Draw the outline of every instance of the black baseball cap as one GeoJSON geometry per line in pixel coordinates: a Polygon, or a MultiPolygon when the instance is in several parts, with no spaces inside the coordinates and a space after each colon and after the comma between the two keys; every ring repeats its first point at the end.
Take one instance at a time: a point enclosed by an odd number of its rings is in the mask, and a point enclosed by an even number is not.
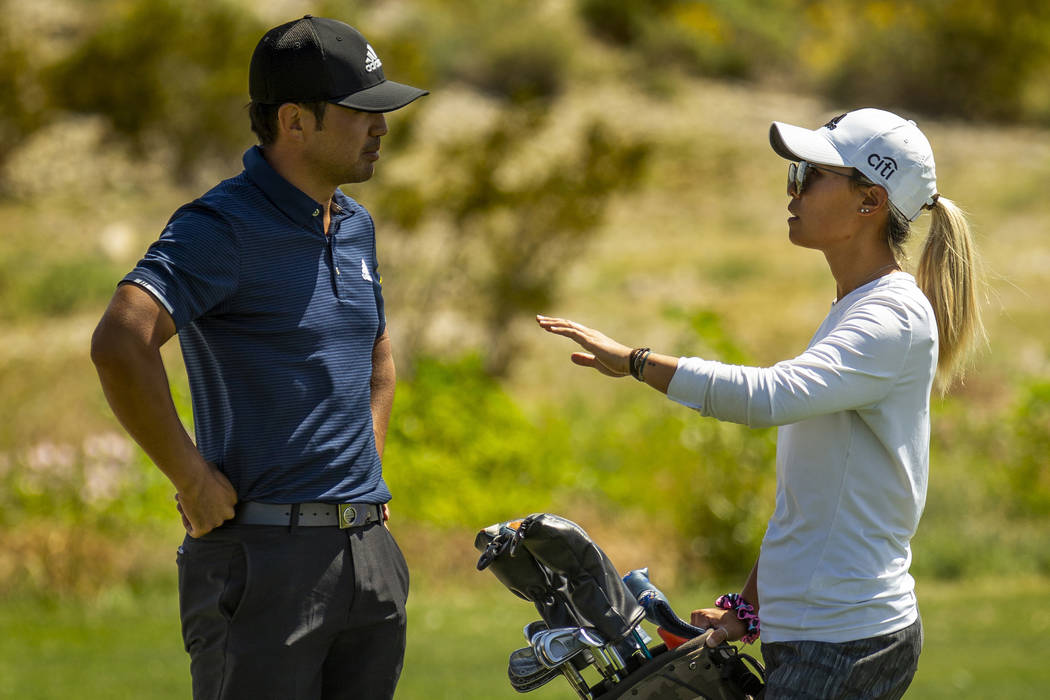
{"type": "Polygon", "coordinates": [[[424,95],[429,91],[387,80],[384,75],[381,61],[373,48],[356,29],[340,21],[308,15],[272,29],[265,34],[256,47],[251,60],[249,75],[249,93],[253,102],[264,104],[282,104],[288,102],[330,102],[366,112],[386,112],[396,110],[424,95]]]}

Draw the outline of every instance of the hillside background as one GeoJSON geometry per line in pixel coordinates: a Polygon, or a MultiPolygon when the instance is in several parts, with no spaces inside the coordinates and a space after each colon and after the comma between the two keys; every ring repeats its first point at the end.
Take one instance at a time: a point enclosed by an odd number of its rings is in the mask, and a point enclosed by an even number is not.
{"type": "MultiPolygon", "coordinates": [[[[587,528],[623,571],[649,565],[655,582],[669,590],[737,585],[750,567],[772,506],[774,431],[715,424],[628,380],[613,382],[570,364],[568,341],[543,334],[532,320],[536,312],[569,316],[630,344],[739,363],[769,364],[802,351],[835,293],[822,257],[786,242],[786,165],[767,145],[771,120],[816,127],[848,109],[878,105],[915,119],[934,145],[940,191],[968,210],[987,270],[984,305],[988,336],[963,385],[934,402],[930,495],[915,547],[914,574],[930,590],[1044,590],[1050,577],[1050,362],[1050,197],[1050,4],[1024,1],[648,0],[269,2],[230,0],[0,0],[0,277],[0,591],[11,612],[109,600],[146,601],[171,587],[180,530],[170,485],[125,436],[104,401],[87,353],[91,333],[119,278],[133,266],[176,207],[240,170],[240,154],[254,143],[245,111],[248,56],[265,29],[308,12],[342,19],[362,29],[381,57],[387,77],[431,89],[431,95],[392,115],[375,178],[344,189],[374,214],[399,383],[385,459],[396,531],[413,571],[413,595],[433,605],[453,591],[518,605],[491,576],[474,572],[473,533],[482,526],[537,511],[556,511],[587,528]]],[[[165,351],[174,394],[188,426],[193,421],[177,342],[165,351]]],[[[1050,631],[1045,597],[1028,618],[1033,635],[1050,631]]],[[[946,686],[965,696],[968,679],[946,686]]],[[[1023,663],[1038,666],[1038,647],[1023,663]]]]}

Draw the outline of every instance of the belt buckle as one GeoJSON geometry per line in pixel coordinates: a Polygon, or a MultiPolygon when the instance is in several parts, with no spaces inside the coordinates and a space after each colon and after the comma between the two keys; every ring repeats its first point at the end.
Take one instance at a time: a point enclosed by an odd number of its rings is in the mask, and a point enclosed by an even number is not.
{"type": "Polygon", "coordinates": [[[339,524],[340,529],[346,529],[357,525],[358,511],[354,505],[350,504],[338,504],[339,524]]]}

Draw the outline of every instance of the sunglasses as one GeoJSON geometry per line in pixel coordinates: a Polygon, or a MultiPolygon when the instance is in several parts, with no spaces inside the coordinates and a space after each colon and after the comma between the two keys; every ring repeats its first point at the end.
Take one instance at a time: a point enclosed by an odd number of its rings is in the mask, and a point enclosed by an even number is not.
{"type": "Polygon", "coordinates": [[[802,195],[810,170],[815,170],[845,177],[852,178],[853,173],[844,173],[815,165],[804,160],[800,160],[802,161],[789,163],[788,179],[787,190],[789,195],[798,197],[802,195]]]}

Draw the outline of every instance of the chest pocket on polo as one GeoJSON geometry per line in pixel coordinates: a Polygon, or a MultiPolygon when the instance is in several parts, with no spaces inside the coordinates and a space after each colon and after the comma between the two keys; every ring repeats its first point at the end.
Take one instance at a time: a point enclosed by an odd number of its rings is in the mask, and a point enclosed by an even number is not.
{"type": "Polygon", "coordinates": [[[337,245],[333,250],[333,279],[338,299],[349,301],[359,301],[366,292],[371,297],[373,275],[365,258],[353,255],[354,251],[340,251],[337,245]]]}
{"type": "Polygon", "coordinates": [[[342,242],[337,239],[332,242],[332,279],[337,298],[342,302],[352,305],[356,311],[369,319],[375,319],[377,315],[376,286],[378,285],[377,273],[371,268],[361,246],[348,242],[342,242]]]}

